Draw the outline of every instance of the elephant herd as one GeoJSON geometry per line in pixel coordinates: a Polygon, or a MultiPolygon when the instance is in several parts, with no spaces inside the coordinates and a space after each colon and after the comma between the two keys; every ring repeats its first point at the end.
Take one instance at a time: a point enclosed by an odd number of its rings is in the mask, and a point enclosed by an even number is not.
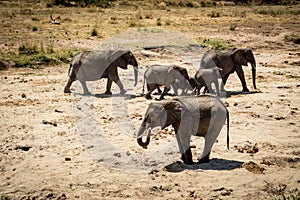
{"type": "MultiPolygon", "coordinates": [[[[224,87],[230,74],[236,72],[241,82],[243,92],[249,92],[246,83],[242,66],[246,66],[250,62],[252,69],[253,88],[256,89],[256,64],[252,49],[238,49],[234,48],[226,51],[210,50],[205,53],[200,61],[200,65],[193,77],[189,77],[187,70],[181,66],[173,65],[152,65],[147,68],[144,74],[143,91],[145,83],[147,88],[146,99],[152,99],[151,94],[155,89],[160,93],[159,101],[151,102],[147,109],[137,134],[137,141],[139,145],[146,149],[150,142],[151,130],[156,127],[160,127],[162,129],[171,125],[174,129],[182,161],[186,164],[194,164],[190,147],[190,140],[192,135],[204,137],[205,138],[203,151],[198,160],[199,163],[208,162],[211,150],[213,145],[221,131],[221,130],[227,118],[227,148],[229,148],[229,113],[226,107],[219,98],[220,90],[224,92],[224,87]],[[165,100],[163,100],[165,96],[172,87],[176,97],[165,100]],[[203,91],[204,95],[200,95],[201,87],[205,87],[203,91]],[[179,88],[182,92],[180,97],[178,92],[179,88]],[[205,95],[206,92],[217,95],[205,95]],[[213,83],[216,91],[211,88],[213,83]],[[164,85],[164,90],[159,89],[164,85]]],[[[134,69],[135,86],[137,84],[138,72],[138,64],[134,55],[128,50],[111,50],[107,51],[87,51],[79,53],[73,56],[68,73],[69,77],[68,81],[64,89],[64,93],[71,93],[70,87],[76,79],[81,83],[84,94],[90,94],[85,81],[94,81],[103,78],[107,78],[107,84],[105,94],[110,95],[112,82],[115,82],[118,86],[122,95],[126,92],[119,78],[117,67],[127,69],[127,65],[132,65],[134,69]]]]}

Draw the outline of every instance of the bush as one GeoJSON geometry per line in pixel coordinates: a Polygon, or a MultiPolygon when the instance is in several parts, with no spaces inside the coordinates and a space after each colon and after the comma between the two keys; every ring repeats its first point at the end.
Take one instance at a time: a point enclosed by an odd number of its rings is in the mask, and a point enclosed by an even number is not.
{"type": "Polygon", "coordinates": [[[209,39],[199,37],[197,40],[197,41],[201,46],[210,48],[215,49],[219,49],[223,50],[226,49],[233,48],[233,45],[228,42],[228,41],[221,39],[217,38],[213,38],[209,39]]]}
{"type": "Polygon", "coordinates": [[[220,17],[220,13],[213,10],[212,12],[208,14],[209,17],[214,18],[220,17]]]}
{"type": "Polygon", "coordinates": [[[264,4],[279,5],[287,5],[296,4],[296,1],[294,0],[261,0],[261,2],[259,3],[264,4]]]}
{"type": "Polygon", "coordinates": [[[36,45],[22,44],[23,45],[19,46],[18,50],[20,55],[24,54],[29,55],[38,54],[39,52],[36,45]]]}
{"type": "Polygon", "coordinates": [[[0,59],[0,70],[4,70],[8,68],[6,64],[0,59]]]}
{"type": "Polygon", "coordinates": [[[53,0],[53,4],[56,5],[70,6],[79,5],[83,7],[90,6],[96,6],[104,8],[110,7],[113,0],[71,0],[53,0]]]}
{"type": "Polygon", "coordinates": [[[98,36],[98,32],[95,27],[94,27],[91,32],[91,36],[98,36]]]}
{"type": "Polygon", "coordinates": [[[162,25],[161,18],[157,18],[157,26],[161,26],[162,25]]]}
{"type": "Polygon", "coordinates": [[[236,31],[234,30],[238,27],[237,26],[236,24],[231,24],[230,27],[230,31],[236,31]]]}
{"type": "Polygon", "coordinates": [[[300,36],[298,35],[292,34],[290,35],[285,35],[284,38],[286,41],[295,43],[296,44],[300,44],[300,36]]]}

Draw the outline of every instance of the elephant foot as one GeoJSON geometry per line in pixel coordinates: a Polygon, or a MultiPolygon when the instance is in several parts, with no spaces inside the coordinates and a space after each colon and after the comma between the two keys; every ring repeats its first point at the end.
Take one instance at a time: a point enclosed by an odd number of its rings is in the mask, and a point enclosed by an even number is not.
{"type": "Polygon", "coordinates": [[[192,159],[192,154],[190,148],[184,152],[186,153],[184,154],[182,154],[181,158],[184,163],[185,164],[189,165],[193,165],[194,163],[192,159]]]}
{"type": "Polygon", "coordinates": [[[121,90],[120,93],[122,95],[123,95],[128,91],[124,90],[121,90]]]}
{"type": "Polygon", "coordinates": [[[150,94],[146,94],[145,97],[146,99],[151,100],[152,98],[150,94]]]}
{"type": "Polygon", "coordinates": [[[86,96],[90,96],[92,94],[88,91],[86,92],[84,92],[85,97],[86,96]]]}
{"type": "Polygon", "coordinates": [[[64,93],[71,93],[71,90],[66,88],[64,89],[64,93]]]}
{"type": "Polygon", "coordinates": [[[200,159],[199,159],[198,163],[208,163],[209,161],[209,159],[210,153],[204,157],[200,159]]]}
{"type": "Polygon", "coordinates": [[[108,95],[112,95],[112,92],[110,91],[105,91],[105,94],[108,95]]]}
{"type": "Polygon", "coordinates": [[[164,100],[164,96],[160,96],[159,99],[160,100],[164,100]]]}
{"type": "Polygon", "coordinates": [[[247,88],[243,88],[242,92],[249,92],[249,89],[247,88]]]}

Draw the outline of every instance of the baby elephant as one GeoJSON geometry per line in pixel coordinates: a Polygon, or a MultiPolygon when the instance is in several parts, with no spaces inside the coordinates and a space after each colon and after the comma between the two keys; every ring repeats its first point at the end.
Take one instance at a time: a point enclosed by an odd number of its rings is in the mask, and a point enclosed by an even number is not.
{"type": "Polygon", "coordinates": [[[218,78],[221,78],[219,70],[220,71],[222,69],[215,67],[215,68],[207,69],[205,69],[199,68],[196,73],[194,78],[196,82],[195,85],[195,91],[196,95],[198,95],[200,94],[200,90],[203,86],[205,87],[204,91],[204,95],[208,90],[209,93],[213,93],[213,91],[211,85],[213,82],[216,88],[216,92],[217,96],[220,96],[219,89],[219,85],[218,78]]]}
{"type": "Polygon", "coordinates": [[[151,129],[160,126],[162,129],[171,125],[173,126],[181,155],[182,161],[187,164],[194,164],[190,147],[190,141],[191,135],[200,136],[205,137],[205,142],[202,154],[199,158],[199,162],[209,162],[209,158],[212,147],[220,132],[227,118],[227,147],[229,150],[229,112],[222,102],[218,98],[208,95],[203,95],[198,97],[190,96],[183,97],[151,103],[148,108],[137,134],[137,141],[139,145],[146,149],[150,142],[151,129]],[[144,135],[148,135],[146,141],[142,140],[144,135]]]}
{"type": "Polygon", "coordinates": [[[167,93],[171,88],[172,85],[175,95],[178,95],[178,88],[184,89],[188,85],[187,81],[189,78],[187,70],[184,68],[179,66],[173,65],[167,66],[169,65],[159,65],[155,64],[157,65],[152,65],[145,71],[144,76],[143,91],[144,93],[144,86],[146,81],[148,91],[145,96],[146,99],[152,99],[151,94],[156,88],[160,94],[161,93],[160,86],[164,86],[164,90],[161,95],[160,97],[161,101],[167,93]]]}

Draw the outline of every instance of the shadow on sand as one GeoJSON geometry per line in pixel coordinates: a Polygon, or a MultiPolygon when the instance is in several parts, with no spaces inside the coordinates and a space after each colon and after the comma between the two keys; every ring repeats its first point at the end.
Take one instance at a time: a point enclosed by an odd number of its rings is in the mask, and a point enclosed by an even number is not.
{"type": "Polygon", "coordinates": [[[165,166],[165,170],[169,171],[170,172],[180,172],[186,170],[196,170],[194,171],[201,170],[233,170],[240,167],[243,163],[244,162],[238,161],[222,159],[214,158],[207,163],[197,163],[193,165],[188,165],[178,161],[169,165],[165,166]]]}
{"type": "Polygon", "coordinates": [[[260,91],[251,91],[247,92],[239,91],[226,91],[226,97],[229,97],[237,95],[246,95],[250,94],[263,93],[260,91]]]}
{"type": "Polygon", "coordinates": [[[124,97],[125,100],[133,99],[139,97],[143,96],[139,94],[113,94],[109,95],[104,93],[102,94],[96,94],[91,96],[95,96],[97,98],[107,98],[120,97],[124,97]]]}

